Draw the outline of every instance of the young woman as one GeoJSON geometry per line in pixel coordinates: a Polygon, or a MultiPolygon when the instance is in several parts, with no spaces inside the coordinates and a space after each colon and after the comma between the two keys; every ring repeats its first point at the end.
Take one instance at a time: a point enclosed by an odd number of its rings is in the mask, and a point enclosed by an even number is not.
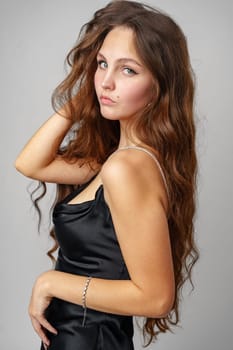
{"type": "Polygon", "coordinates": [[[132,315],[145,317],[144,333],[149,335],[149,343],[160,332],[164,332],[179,322],[179,305],[181,288],[187,278],[191,280],[191,269],[199,256],[194,241],[193,219],[195,211],[196,163],[195,142],[195,129],[193,117],[193,100],[194,88],[186,40],[179,26],[168,16],[148,6],[132,1],[114,1],[95,13],[93,19],[83,27],[77,44],[68,55],[68,61],[71,67],[70,73],[55,91],[53,98],[55,112],[34,135],[16,159],[16,168],[25,175],[42,183],[50,182],[58,184],[56,204],[53,211],[54,237],[59,248],[55,269],[41,274],[37,279],[33,288],[29,309],[32,324],[45,346],[52,350],[133,349],[133,336],[132,315]],[[65,134],[76,125],[75,135],[65,147],[61,147],[65,134]]]}

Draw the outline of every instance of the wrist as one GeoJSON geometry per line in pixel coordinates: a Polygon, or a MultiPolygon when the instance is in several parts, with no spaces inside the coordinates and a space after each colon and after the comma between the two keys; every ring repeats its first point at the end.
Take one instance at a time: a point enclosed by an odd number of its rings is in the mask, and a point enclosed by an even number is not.
{"type": "Polygon", "coordinates": [[[58,113],[57,115],[60,117],[62,117],[62,118],[67,120],[68,122],[72,123],[73,121],[71,117],[65,114],[58,113]]]}
{"type": "Polygon", "coordinates": [[[48,297],[53,297],[52,292],[53,276],[54,278],[53,273],[55,271],[51,270],[53,271],[47,271],[41,274],[37,279],[36,284],[40,291],[40,293],[48,297]]]}

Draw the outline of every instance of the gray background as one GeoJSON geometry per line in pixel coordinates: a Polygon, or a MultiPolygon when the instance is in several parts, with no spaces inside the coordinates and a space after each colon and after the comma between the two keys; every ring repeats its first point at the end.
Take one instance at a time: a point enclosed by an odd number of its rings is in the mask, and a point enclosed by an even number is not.
{"type": "MultiPolygon", "coordinates": [[[[50,97],[54,88],[65,75],[63,61],[69,49],[73,46],[81,25],[90,19],[94,10],[105,5],[107,1],[49,0],[0,0],[0,32],[1,136],[0,158],[1,162],[0,181],[1,206],[0,285],[0,348],[6,350],[30,350],[39,348],[39,341],[32,329],[27,313],[27,307],[33,281],[39,273],[50,268],[51,264],[45,253],[50,245],[46,230],[48,223],[46,218],[42,234],[38,236],[36,226],[36,217],[25,189],[32,182],[18,174],[14,169],[13,164],[17,154],[26,141],[39,126],[52,112],[50,97]]],[[[215,1],[205,0],[152,0],[147,3],[164,9],[179,23],[187,35],[193,67],[196,73],[197,83],[196,109],[198,138],[197,142],[199,162],[198,207],[196,221],[197,241],[200,249],[201,257],[194,271],[195,290],[191,295],[189,285],[185,288],[181,312],[181,327],[175,329],[175,334],[160,335],[158,342],[148,349],[166,350],[170,349],[207,350],[229,350],[233,348],[232,305],[233,286],[232,279],[232,249],[233,245],[232,216],[232,199],[233,195],[232,180],[232,98],[232,65],[233,61],[232,38],[233,4],[230,0],[215,1]]],[[[142,349],[140,332],[135,328],[135,349],[142,349]]]]}

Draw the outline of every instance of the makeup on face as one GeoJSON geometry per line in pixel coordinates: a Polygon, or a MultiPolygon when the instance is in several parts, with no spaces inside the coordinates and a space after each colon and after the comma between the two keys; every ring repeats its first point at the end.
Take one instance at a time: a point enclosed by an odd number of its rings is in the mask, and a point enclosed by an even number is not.
{"type": "Polygon", "coordinates": [[[123,27],[116,27],[107,35],[103,43],[97,56],[97,69],[95,75],[95,86],[96,92],[100,105],[102,116],[108,119],[121,120],[131,118],[140,112],[151,100],[151,95],[153,80],[151,73],[142,63],[135,48],[134,41],[134,35],[131,29],[123,27]]]}

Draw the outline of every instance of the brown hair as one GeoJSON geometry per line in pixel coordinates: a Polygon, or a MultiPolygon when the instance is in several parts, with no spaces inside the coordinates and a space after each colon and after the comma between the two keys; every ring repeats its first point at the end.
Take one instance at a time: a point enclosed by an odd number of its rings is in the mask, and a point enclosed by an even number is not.
{"type": "MultiPolygon", "coordinates": [[[[179,321],[179,305],[181,293],[181,288],[186,280],[190,280],[192,287],[191,271],[199,256],[194,239],[194,223],[197,168],[197,162],[195,148],[195,129],[193,113],[194,86],[193,77],[185,36],[177,24],[167,15],[149,6],[136,1],[111,1],[106,7],[95,12],[93,19],[82,27],[77,45],[70,52],[67,57],[67,61],[71,68],[67,78],[58,86],[53,95],[52,101],[55,110],[64,105],[68,106],[70,115],[74,122],[78,122],[79,127],[74,138],[62,152],[62,156],[66,159],[81,158],[85,161],[94,159],[102,165],[111,153],[117,148],[119,140],[119,122],[107,120],[101,116],[99,106],[94,87],[94,75],[97,67],[96,56],[107,34],[116,26],[124,26],[133,30],[135,37],[135,45],[142,60],[153,76],[158,90],[153,101],[137,120],[136,129],[137,135],[141,142],[158,152],[161,165],[164,171],[170,195],[169,199],[170,209],[168,220],[175,275],[175,281],[176,291],[174,304],[169,314],[162,318],[147,318],[143,327],[144,335],[149,335],[148,344],[161,332],[171,331],[171,325],[177,325],[179,321]]],[[[70,191],[72,186],[57,185],[57,201],[70,191]]],[[[47,254],[51,255],[56,247],[47,254]]],[[[53,230],[50,234],[55,238],[53,230]]]]}

